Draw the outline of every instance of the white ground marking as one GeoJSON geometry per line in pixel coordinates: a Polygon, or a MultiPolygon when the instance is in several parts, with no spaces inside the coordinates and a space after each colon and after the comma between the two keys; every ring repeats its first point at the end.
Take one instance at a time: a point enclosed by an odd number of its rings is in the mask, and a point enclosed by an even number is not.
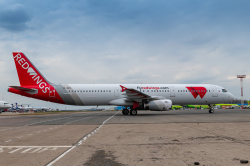
{"type": "Polygon", "coordinates": [[[13,141],[11,140],[6,140],[8,141],[4,141],[7,143],[13,141]]]}
{"type": "MultiPolygon", "coordinates": [[[[8,153],[14,153],[20,150],[21,149],[23,148],[20,147],[8,153]]],[[[3,149],[3,148],[2,147],[2,149],[3,149]]]]}
{"type": "Polygon", "coordinates": [[[94,134],[95,133],[103,127],[105,123],[106,123],[118,113],[117,111],[117,113],[113,115],[107,119],[98,127],[96,129],[86,136],[85,136],[79,141],[69,149],[55,159],[48,164],[47,165],[47,166],[51,166],[56,162],[66,155],[68,153],[78,146],[82,144],[83,142],[87,140],[87,138],[94,134]]]}
{"type": "Polygon", "coordinates": [[[43,148],[40,148],[42,147],[38,148],[34,148],[34,150],[29,152],[30,153],[35,153],[43,148]]]}
{"type": "Polygon", "coordinates": [[[45,151],[52,150],[57,150],[59,148],[70,148],[73,146],[0,146],[0,153],[3,153],[5,151],[8,153],[12,154],[16,152],[25,153],[41,153],[45,151]]]}
{"type": "Polygon", "coordinates": [[[32,149],[33,148],[29,148],[25,150],[20,153],[25,153],[32,149]]]}

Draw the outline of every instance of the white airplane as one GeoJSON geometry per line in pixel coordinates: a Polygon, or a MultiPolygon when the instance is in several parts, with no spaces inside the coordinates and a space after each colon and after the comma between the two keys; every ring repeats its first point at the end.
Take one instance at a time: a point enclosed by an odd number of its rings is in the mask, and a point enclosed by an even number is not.
{"type": "Polygon", "coordinates": [[[9,102],[4,101],[0,101],[0,113],[3,109],[4,110],[11,108],[11,104],[7,103],[9,102]]]}
{"type": "Polygon", "coordinates": [[[62,104],[87,106],[102,105],[108,105],[125,106],[122,112],[125,116],[129,114],[136,115],[138,110],[165,111],[171,110],[172,104],[177,105],[197,104],[202,105],[206,104],[210,106],[209,113],[213,113],[214,111],[211,104],[214,104],[228,102],[234,99],[233,95],[221,86],[206,84],[126,84],[122,85],[118,84],[55,84],[48,81],[30,61],[22,52],[13,52],[13,56],[15,63],[21,86],[10,86],[8,89],[9,92],[24,96],[38,99],[62,104]]]}

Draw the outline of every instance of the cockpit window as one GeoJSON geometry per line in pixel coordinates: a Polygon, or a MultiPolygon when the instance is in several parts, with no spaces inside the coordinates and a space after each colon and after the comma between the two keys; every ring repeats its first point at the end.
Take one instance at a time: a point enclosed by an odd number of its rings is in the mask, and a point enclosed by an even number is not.
{"type": "Polygon", "coordinates": [[[222,89],[222,92],[227,92],[227,90],[226,89],[222,89]]]}

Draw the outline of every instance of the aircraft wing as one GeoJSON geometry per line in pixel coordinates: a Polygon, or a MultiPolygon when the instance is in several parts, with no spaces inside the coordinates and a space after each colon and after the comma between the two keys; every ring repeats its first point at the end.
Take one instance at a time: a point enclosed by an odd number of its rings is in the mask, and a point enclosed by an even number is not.
{"type": "Polygon", "coordinates": [[[155,100],[163,97],[158,96],[160,97],[156,96],[150,96],[135,89],[131,88],[127,88],[121,85],[119,86],[122,88],[122,92],[126,92],[123,95],[125,96],[123,97],[130,101],[141,102],[146,99],[149,100],[155,100]]]}

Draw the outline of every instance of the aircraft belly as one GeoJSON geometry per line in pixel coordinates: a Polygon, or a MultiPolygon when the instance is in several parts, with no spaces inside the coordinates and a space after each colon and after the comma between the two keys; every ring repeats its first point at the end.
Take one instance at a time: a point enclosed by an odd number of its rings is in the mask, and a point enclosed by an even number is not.
{"type": "Polygon", "coordinates": [[[98,95],[87,96],[83,96],[85,95],[80,96],[80,98],[84,104],[85,105],[109,105],[109,102],[113,100],[114,100],[114,96],[113,98],[109,95],[100,95],[96,94],[98,95]]]}

